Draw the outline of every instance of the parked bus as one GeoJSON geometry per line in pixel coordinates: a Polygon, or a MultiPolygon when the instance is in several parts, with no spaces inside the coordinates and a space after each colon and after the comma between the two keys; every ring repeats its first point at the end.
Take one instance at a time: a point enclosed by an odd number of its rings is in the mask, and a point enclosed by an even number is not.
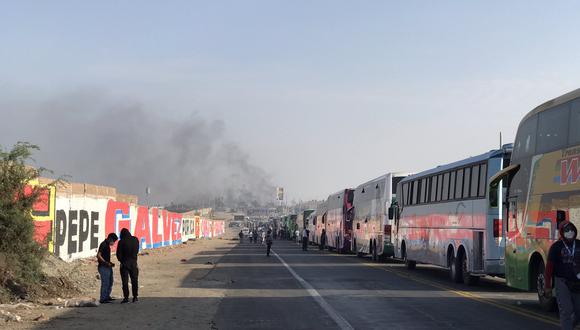
{"type": "Polygon", "coordinates": [[[507,233],[506,240],[506,281],[509,286],[524,290],[536,291],[543,309],[554,309],[556,300],[544,296],[544,271],[550,246],[558,237],[558,224],[567,219],[580,228],[580,91],[579,89],[542,104],[527,114],[520,123],[517,132],[510,166],[493,178],[490,185],[494,188],[503,181],[507,181],[506,214],[505,229],[507,233]]]}
{"type": "Polygon", "coordinates": [[[306,209],[308,210],[303,210],[299,212],[298,217],[297,223],[300,231],[305,228],[309,229],[309,224],[308,220],[309,216],[315,211],[312,209],[306,209]]]}
{"type": "Polygon", "coordinates": [[[324,203],[319,204],[315,212],[314,212],[309,216],[310,220],[309,219],[310,239],[311,243],[318,245],[321,243],[321,239],[322,231],[325,227],[326,220],[327,214],[327,201],[322,202],[324,203]]]}
{"type": "Polygon", "coordinates": [[[370,254],[375,261],[384,257],[393,257],[394,251],[391,236],[392,221],[387,218],[387,211],[396,195],[395,193],[397,184],[408,174],[397,174],[389,173],[360,185],[355,189],[354,196],[353,246],[352,249],[359,257],[365,254],[370,254]]]}
{"type": "Polygon", "coordinates": [[[418,262],[449,268],[452,281],[474,285],[482,275],[503,275],[505,267],[504,256],[504,243],[501,227],[501,207],[497,200],[501,200],[500,191],[491,192],[496,196],[491,196],[495,203],[490,203],[487,186],[490,177],[501,171],[509,158],[512,146],[508,144],[499,150],[493,150],[484,154],[425,171],[401,180],[397,188],[400,198],[399,212],[389,212],[389,215],[399,213],[394,225],[395,247],[395,257],[405,260],[408,268],[413,269],[418,262]]]}
{"type": "Polygon", "coordinates": [[[354,195],[354,189],[345,189],[329,196],[327,202],[327,215],[325,225],[327,236],[327,245],[330,250],[335,250],[340,253],[345,253],[350,252],[352,236],[353,203],[354,195]]]}

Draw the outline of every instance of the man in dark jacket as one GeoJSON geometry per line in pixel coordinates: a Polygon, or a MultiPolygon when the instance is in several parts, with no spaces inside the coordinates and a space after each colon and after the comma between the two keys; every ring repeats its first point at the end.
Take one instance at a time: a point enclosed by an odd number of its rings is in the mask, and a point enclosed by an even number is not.
{"type": "Polygon", "coordinates": [[[116,254],[118,259],[121,264],[120,271],[122,281],[122,285],[124,297],[122,303],[128,303],[129,291],[128,284],[129,276],[131,280],[133,302],[138,302],[138,279],[139,271],[137,263],[137,257],[139,250],[139,240],[135,237],[131,235],[128,229],[125,228],[121,230],[120,236],[120,240],[118,244],[116,254]]]}
{"type": "Polygon", "coordinates": [[[571,222],[565,221],[559,226],[560,239],[553,244],[550,248],[545,273],[545,294],[551,297],[552,289],[552,276],[555,277],[553,281],[556,289],[556,299],[558,303],[560,318],[560,322],[562,329],[573,329],[575,325],[579,323],[580,319],[580,240],[577,240],[577,228],[571,222]]]}
{"type": "Polygon", "coordinates": [[[104,241],[100,245],[98,249],[97,257],[98,263],[98,270],[100,277],[101,281],[100,300],[99,300],[102,304],[111,302],[113,300],[111,296],[113,285],[113,271],[114,263],[111,262],[111,246],[113,246],[118,239],[117,235],[114,233],[110,233],[104,241]]]}

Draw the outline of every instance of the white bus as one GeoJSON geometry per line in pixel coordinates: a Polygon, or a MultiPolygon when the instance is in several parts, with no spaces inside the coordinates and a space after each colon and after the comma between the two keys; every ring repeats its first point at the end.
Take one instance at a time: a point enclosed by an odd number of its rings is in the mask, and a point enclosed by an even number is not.
{"type": "Polygon", "coordinates": [[[512,146],[508,144],[499,150],[493,150],[481,155],[431,169],[408,177],[402,180],[397,187],[400,203],[396,211],[389,212],[389,217],[394,214],[395,224],[393,231],[395,246],[395,257],[405,260],[408,268],[413,269],[417,263],[431,264],[448,268],[453,281],[474,285],[482,275],[504,275],[505,271],[504,251],[505,247],[502,222],[502,197],[503,189],[496,189],[490,195],[487,186],[490,178],[508,165],[512,146]]]}
{"type": "Polygon", "coordinates": [[[392,202],[396,196],[395,192],[397,184],[409,174],[399,173],[387,173],[387,174],[362,184],[355,189],[354,196],[354,207],[353,244],[352,250],[359,256],[369,254],[372,256],[372,260],[376,261],[385,257],[392,257],[394,253],[393,243],[391,237],[392,220],[388,219],[387,212],[392,202]]]}

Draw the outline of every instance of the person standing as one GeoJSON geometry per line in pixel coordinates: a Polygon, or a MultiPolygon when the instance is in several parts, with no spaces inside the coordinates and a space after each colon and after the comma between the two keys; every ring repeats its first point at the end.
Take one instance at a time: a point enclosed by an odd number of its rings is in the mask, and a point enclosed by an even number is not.
{"type": "Polygon", "coordinates": [[[254,230],[253,232],[253,236],[254,244],[256,244],[258,239],[258,234],[257,230],[254,230]]]}
{"type": "Polygon", "coordinates": [[[109,303],[114,300],[111,296],[113,285],[114,279],[113,272],[113,268],[115,264],[111,262],[111,246],[113,246],[118,239],[117,235],[114,233],[110,233],[107,237],[99,246],[97,255],[98,265],[98,271],[101,279],[100,300],[100,304],[109,303]]]}
{"type": "Polygon", "coordinates": [[[272,234],[271,230],[268,230],[266,237],[267,252],[267,256],[270,256],[271,247],[273,242],[272,234]]]}
{"type": "Polygon", "coordinates": [[[240,243],[243,243],[243,239],[244,235],[242,230],[240,230],[239,235],[238,233],[240,243]]]}
{"type": "Polygon", "coordinates": [[[548,259],[545,271],[545,283],[544,290],[547,297],[552,297],[552,276],[556,291],[556,297],[559,311],[561,328],[567,330],[574,329],[575,325],[580,324],[580,240],[577,239],[577,228],[570,222],[566,221],[561,224],[559,229],[560,239],[551,245],[549,252],[548,259]]]}
{"type": "Polygon", "coordinates": [[[304,226],[302,233],[302,249],[303,251],[307,251],[308,243],[308,238],[309,234],[308,231],[304,226]]]}
{"type": "Polygon", "coordinates": [[[262,240],[261,244],[263,245],[265,244],[266,236],[266,232],[264,231],[262,231],[261,236],[262,240]]]}
{"type": "Polygon", "coordinates": [[[322,229],[321,235],[319,248],[320,250],[324,250],[326,243],[326,230],[324,229],[322,229]]]}
{"type": "Polygon", "coordinates": [[[121,264],[120,271],[124,298],[122,303],[129,303],[129,293],[128,282],[130,276],[133,298],[133,302],[138,302],[138,281],[139,271],[137,261],[137,257],[139,250],[139,241],[136,237],[132,236],[128,229],[122,228],[120,235],[120,240],[117,249],[117,258],[121,264]]]}

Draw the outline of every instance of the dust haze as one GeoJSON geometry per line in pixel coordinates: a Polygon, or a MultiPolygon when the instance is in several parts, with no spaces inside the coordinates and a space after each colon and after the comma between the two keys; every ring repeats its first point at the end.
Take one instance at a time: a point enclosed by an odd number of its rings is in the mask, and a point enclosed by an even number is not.
{"type": "Polygon", "coordinates": [[[51,169],[58,175],[69,175],[71,181],[114,186],[119,192],[138,195],[141,203],[161,204],[176,203],[187,203],[193,206],[209,206],[222,203],[229,206],[253,206],[264,205],[272,201],[274,189],[269,176],[263,169],[252,163],[248,155],[236,144],[227,140],[224,135],[226,124],[223,120],[209,120],[193,111],[188,116],[176,118],[170,109],[151,109],[135,100],[118,100],[101,91],[83,90],[52,98],[33,101],[12,96],[3,100],[0,108],[3,119],[0,123],[0,144],[6,149],[18,141],[26,141],[39,145],[41,150],[35,154],[35,165],[51,169]],[[145,196],[146,187],[151,187],[151,195],[145,196]]]}

